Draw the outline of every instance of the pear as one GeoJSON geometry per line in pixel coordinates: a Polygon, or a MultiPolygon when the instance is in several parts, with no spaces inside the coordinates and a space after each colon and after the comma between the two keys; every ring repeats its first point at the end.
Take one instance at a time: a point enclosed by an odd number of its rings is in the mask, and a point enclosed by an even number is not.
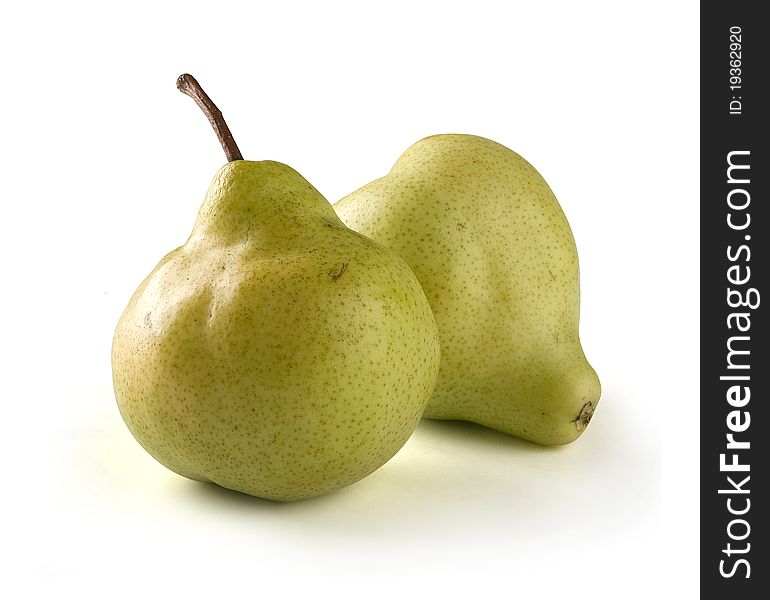
{"type": "Polygon", "coordinates": [[[412,270],[392,252],[343,225],[326,199],[294,169],[275,161],[243,161],[221,114],[190,75],[180,77],[178,87],[196,100],[210,118],[230,160],[214,177],[187,243],[165,256],[135,292],[117,325],[112,350],[114,389],[120,413],[137,441],[159,462],[180,475],[267,499],[287,501],[313,497],[352,484],[379,468],[399,450],[416,428],[435,384],[440,356],[437,327],[428,302],[412,270]]]}
{"type": "Polygon", "coordinates": [[[467,420],[547,446],[573,442],[585,429],[600,398],[600,382],[584,355],[578,335],[579,305],[578,257],[571,229],[551,189],[537,171],[518,154],[491,140],[469,135],[436,135],[417,142],[400,157],[388,175],[364,186],[338,202],[334,208],[348,226],[386,245],[408,262],[424,288],[438,323],[441,346],[441,362],[438,380],[424,416],[432,418],[467,420]]]}

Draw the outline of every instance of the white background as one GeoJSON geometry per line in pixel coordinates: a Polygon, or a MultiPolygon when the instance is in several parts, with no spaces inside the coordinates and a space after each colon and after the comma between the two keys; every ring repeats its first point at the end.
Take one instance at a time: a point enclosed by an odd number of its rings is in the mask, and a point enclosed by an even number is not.
{"type": "Polygon", "coordinates": [[[238,592],[241,597],[464,597],[473,596],[602,598],[695,597],[697,589],[698,517],[697,292],[698,10],[696,2],[649,1],[639,8],[617,2],[328,2],[20,3],[0,9],[2,226],[2,432],[0,436],[3,470],[0,597],[200,597],[238,592]],[[469,424],[424,422],[395,459],[359,484],[316,500],[282,506],[186,480],[162,468],[137,445],[120,419],[111,388],[110,347],[114,325],[133,290],[164,253],[185,241],[210,179],[225,159],[204,117],[173,85],[184,70],[195,74],[222,109],[246,158],[290,163],[332,201],[384,173],[408,145],[430,133],[463,132],[491,137],[524,155],[549,181],[571,222],[580,253],[583,297],[581,333],[587,355],[603,381],[604,397],[586,434],[569,448],[545,449],[469,424]]]}

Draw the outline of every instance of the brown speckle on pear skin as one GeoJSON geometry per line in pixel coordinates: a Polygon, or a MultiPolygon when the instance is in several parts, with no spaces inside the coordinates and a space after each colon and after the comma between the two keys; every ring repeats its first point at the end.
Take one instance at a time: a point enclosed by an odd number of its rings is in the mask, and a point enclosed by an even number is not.
{"type": "Polygon", "coordinates": [[[332,281],[337,281],[345,272],[348,268],[350,262],[344,262],[337,268],[329,271],[329,275],[332,281]]]}

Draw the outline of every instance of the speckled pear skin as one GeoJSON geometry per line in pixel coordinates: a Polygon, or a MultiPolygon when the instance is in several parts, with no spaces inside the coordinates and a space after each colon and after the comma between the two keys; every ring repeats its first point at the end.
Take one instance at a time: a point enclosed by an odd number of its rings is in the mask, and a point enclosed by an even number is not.
{"type": "Polygon", "coordinates": [[[416,427],[434,387],[440,358],[437,328],[426,297],[410,268],[391,251],[344,226],[326,199],[292,168],[276,162],[235,161],[227,164],[216,174],[187,244],[166,255],[133,295],[116,328],[112,352],[114,388],[121,415],[138,442],[157,460],[176,473],[263,498],[285,501],[309,498],[352,484],[379,468],[401,448],[416,427]]]}
{"type": "Polygon", "coordinates": [[[417,142],[400,157],[389,174],[357,190],[334,205],[346,225],[388,246],[408,262],[424,288],[438,323],[442,354],[439,378],[425,414],[429,418],[469,420],[543,445],[569,444],[583,433],[600,398],[600,382],[584,355],[578,335],[579,305],[579,276],[577,252],[571,229],[552,191],[537,171],[518,154],[488,139],[469,135],[436,135],[417,142]]]}

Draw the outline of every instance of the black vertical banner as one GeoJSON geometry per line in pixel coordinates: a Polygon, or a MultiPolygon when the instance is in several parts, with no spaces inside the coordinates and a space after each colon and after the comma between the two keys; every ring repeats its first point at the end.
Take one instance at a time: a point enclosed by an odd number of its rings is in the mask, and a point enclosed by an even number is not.
{"type": "Polygon", "coordinates": [[[770,134],[765,113],[770,109],[767,80],[770,75],[770,24],[764,16],[764,2],[701,2],[701,224],[701,371],[700,380],[701,434],[701,524],[700,557],[702,596],[741,599],[770,598],[770,537],[768,533],[768,486],[770,454],[769,385],[770,373],[768,315],[770,303],[768,240],[770,236],[770,185],[770,134]]]}

